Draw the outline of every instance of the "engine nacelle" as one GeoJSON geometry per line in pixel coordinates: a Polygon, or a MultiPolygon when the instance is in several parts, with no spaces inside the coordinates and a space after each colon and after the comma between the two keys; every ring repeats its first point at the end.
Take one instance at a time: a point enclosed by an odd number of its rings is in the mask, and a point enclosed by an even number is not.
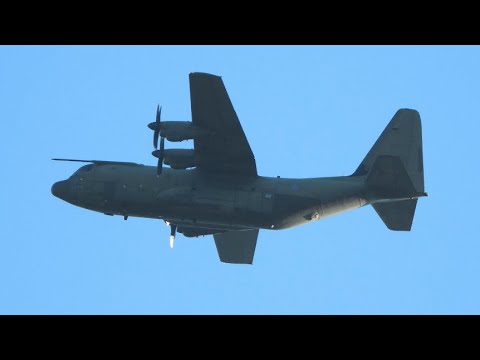
{"type": "Polygon", "coordinates": [[[168,149],[164,151],[164,163],[174,169],[184,169],[197,166],[197,161],[194,149],[168,149]]]}
{"type": "Polygon", "coordinates": [[[195,237],[207,235],[217,234],[226,232],[225,230],[211,229],[199,228],[185,227],[179,226],[177,230],[178,232],[183,234],[186,237],[195,237]]]}
{"type": "MultiPolygon", "coordinates": [[[[210,132],[192,124],[192,122],[186,121],[165,121],[160,123],[160,136],[165,137],[168,141],[175,142],[179,142],[184,140],[195,139],[206,135],[210,132]]],[[[152,123],[147,126],[154,131],[155,128],[155,123],[152,123]]]]}

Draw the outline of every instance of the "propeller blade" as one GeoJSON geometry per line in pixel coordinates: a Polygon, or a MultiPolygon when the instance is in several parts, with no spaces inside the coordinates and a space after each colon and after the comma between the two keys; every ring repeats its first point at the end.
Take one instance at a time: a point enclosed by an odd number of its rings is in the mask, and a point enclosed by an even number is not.
{"type": "Polygon", "coordinates": [[[154,137],[153,142],[155,150],[156,149],[158,148],[158,139],[160,131],[161,113],[161,108],[158,104],[157,106],[156,119],[154,130],[154,137]]]}
{"type": "Polygon", "coordinates": [[[160,153],[163,159],[164,148],[164,144],[165,138],[163,137],[161,137],[160,148],[160,153]]]}
{"type": "Polygon", "coordinates": [[[159,130],[158,132],[155,128],[154,132],[154,136],[153,143],[155,149],[158,149],[158,138],[159,130]]]}
{"type": "Polygon", "coordinates": [[[160,176],[162,173],[162,167],[163,159],[159,158],[158,160],[157,167],[157,176],[160,176]]]}
{"type": "Polygon", "coordinates": [[[176,233],[177,225],[172,224],[170,225],[171,229],[171,232],[169,241],[170,243],[170,248],[173,248],[175,237],[176,233]]]}
{"type": "Polygon", "coordinates": [[[164,144],[165,138],[162,137],[160,143],[160,149],[158,155],[157,172],[157,176],[159,176],[162,172],[163,163],[164,157],[164,144]]]}
{"type": "Polygon", "coordinates": [[[161,112],[161,108],[158,104],[157,106],[156,119],[156,123],[159,123],[160,122],[161,112]]]}

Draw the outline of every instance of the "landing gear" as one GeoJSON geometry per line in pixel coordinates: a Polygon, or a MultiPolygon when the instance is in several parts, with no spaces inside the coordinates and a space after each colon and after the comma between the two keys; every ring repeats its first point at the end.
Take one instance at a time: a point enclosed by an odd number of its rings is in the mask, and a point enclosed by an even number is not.
{"type": "Polygon", "coordinates": [[[169,241],[170,243],[170,248],[173,248],[176,232],[177,226],[178,225],[170,224],[171,232],[169,241]]]}

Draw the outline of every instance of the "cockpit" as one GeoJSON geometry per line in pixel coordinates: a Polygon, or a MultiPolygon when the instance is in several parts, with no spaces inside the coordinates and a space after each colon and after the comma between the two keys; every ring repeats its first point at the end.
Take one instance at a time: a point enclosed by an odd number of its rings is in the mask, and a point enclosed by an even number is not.
{"type": "Polygon", "coordinates": [[[74,176],[88,172],[92,170],[94,166],[94,164],[89,164],[81,167],[76,171],[72,174],[72,177],[74,177],[74,176]]]}

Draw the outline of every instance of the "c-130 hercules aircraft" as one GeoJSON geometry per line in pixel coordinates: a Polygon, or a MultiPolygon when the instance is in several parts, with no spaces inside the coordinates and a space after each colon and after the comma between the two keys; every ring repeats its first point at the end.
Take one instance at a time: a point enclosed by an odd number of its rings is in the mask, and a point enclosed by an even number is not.
{"type": "Polygon", "coordinates": [[[52,160],[87,162],[91,164],[82,166],[67,180],[56,182],[52,187],[52,194],[76,206],[110,215],[122,215],[126,221],[129,216],[162,219],[171,227],[170,244],[172,248],[176,231],[187,237],[213,235],[220,260],[225,263],[252,264],[258,235],[259,229],[280,230],[304,224],[346,211],[371,204],[387,227],[392,230],[410,231],[418,198],[425,196],[424,185],[421,121],[417,110],[399,109],[374,145],[351,176],[297,179],[258,176],[254,156],[229,98],[221,77],[199,72],[189,74],[192,117],[192,121],[161,121],[161,108],[157,107],[156,121],[147,126],[154,131],[154,156],[158,158],[157,167],[125,162],[90,160],[56,159],[52,160]],[[165,139],[175,142],[194,139],[194,149],[165,149],[165,139]],[[163,163],[172,167],[163,169],[163,163]],[[157,144],[160,136],[160,150],[157,144]]]}

